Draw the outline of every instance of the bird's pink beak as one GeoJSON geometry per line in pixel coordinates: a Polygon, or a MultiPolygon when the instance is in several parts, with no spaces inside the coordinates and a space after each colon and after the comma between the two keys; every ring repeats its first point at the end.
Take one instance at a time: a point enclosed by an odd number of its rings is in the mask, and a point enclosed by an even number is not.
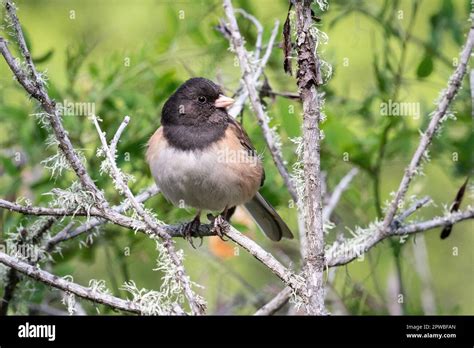
{"type": "Polygon", "coordinates": [[[225,96],[221,94],[215,102],[215,104],[214,104],[216,108],[225,108],[231,105],[235,102],[235,100],[229,97],[225,96]]]}

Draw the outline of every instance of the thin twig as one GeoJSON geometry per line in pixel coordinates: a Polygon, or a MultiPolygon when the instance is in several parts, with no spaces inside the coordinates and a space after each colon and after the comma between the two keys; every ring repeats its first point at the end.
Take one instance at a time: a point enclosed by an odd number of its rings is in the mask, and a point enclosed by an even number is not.
{"type": "MultiPolygon", "coordinates": [[[[453,213],[449,215],[434,218],[422,222],[418,222],[406,225],[397,229],[393,229],[390,233],[383,236],[375,237],[375,234],[369,235],[362,245],[358,245],[356,250],[350,247],[350,240],[343,243],[339,243],[330,247],[326,254],[326,266],[330,268],[345,265],[349,263],[357,258],[385,239],[394,236],[401,236],[421,232],[425,232],[432,229],[474,218],[474,209],[471,208],[465,211],[453,213]],[[340,250],[345,250],[345,253],[341,253],[340,250]]],[[[256,314],[263,315],[268,315],[272,314],[272,309],[284,304],[290,296],[289,288],[287,287],[274,297],[268,304],[263,306],[256,314]]]]}
{"type": "Polygon", "coordinates": [[[394,230],[390,228],[389,232],[384,234],[372,233],[365,238],[362,243],[358,243],[356,249],[354,246],[350,246],[350,241],[341,243],[337,245],[333,245],[327,252],[326,257],[327,266],[332,267],[344,265],[349,263],[361,255],[365,253],[378,243],[389,237],[396,236],[402,236],[427,231],[431,229],[440,227],[474,218],[474,208],[468,208],[467,210],[449,214],[448,215],[436,217],[426,221],[409,224],[394,230]],[[338,252],[338,250],[343,250],[347,252],[338,252]]]}
{"type": "MultiPolygon", "coordinates": [[[[99,218],[91,218],[78,227],[74,229],[69,228],[65,228],[59,232],[46,243],[46,250],[52,250],[53,247],[59,243],[76,237],[85,233],[96,227],[101,225],[107,222],[107,220],[99,218]]],[[[142,192],[136,196],[137,202],[142,203],[159,193],[159,188],[153,184],[142,192]]],[[[127,201],[117,206],[112,207],[111,209],[118,213],[122,213],[129,209],[130,205],[127,201]]]]}
{"type": "Polygon", "coordinates": [[[242,9],[235,9],[235,12],[240,14],[245,18],[252,22],[256,28],[257,30],[257,37],[255,45],[255,50],[254,52],[255,56],[255,60],[259,60],[260,58],[260,54],[262,49],[262,45],[263,27],[256,17],[250,14],[244,10],[242,9]]]}
{"type": "MultiPolygon", "coordinates": [[[[270,254],[252,240],[241,233],[231,226],[229,226],[228,237],[241,247],[246,250],[258,260],[264,264],[286,284],[299,291],[299,285],[297,277],[270,254]]],[[[126,227],[130,229],[142,232],[149,235],[154,233],[159,236],[166,235],[167,240],[172,237],[184,237],[183,232],[183,225],[162,225],[152,229],[146,222],[137,220],[123,215],[109,208],[105,210],[99,210],[95,208],[91,208],[89,212],[90,216],[98,216],[120,226],[126,227]],[[157,229],[160,231],[158,235],[157,229]]],[[[40,213],[59,215],[66,213],[63,209],[58,209],[34,207],[25,207],[12,203],[7,206],[12,210],[29,215],[32,213],[40,213]]],[[[193,236],[198,237],[215,236],[216,232],[213,229],[213,224],[203,224],[193,236]]],[[[79,211],[74,215],[86,215],[86,211],[79,211]]],[[[2,207],[4,200],[0,200],[0,207],[2,207]]],[[[67,212],[72,215],[74,212],[67,212]]],[[[53,244],[58,244],[59,240],[53,244]]],[[[49,240],[48,244],[52,243],[49,240]]]]}
{"type": "Polygon", "coordinates": [[[119,186],[122,193],[128,200],[133,208],[141,217],[150,231],[151,229],[155,234],[163,239],[163,244],[167,251],[172,261],[175,265],[177,269],[176,275],[184,290],[184,293],[190,305],[192,313],[196,315],[204,314],[205,310],[204,304],[200,302],[191,287],[191,283],[188,276],[186,275],[184,267],[181,260],[176,252],[170,237],[159,225],[155,219],[149,214],[145,210],[142,205],[138,202],[125,181],[115,162],[115,157],[111,152],[103,131],[102,132],[96,116],[92,116],[93,122],[97,130],[100,140],[102,144],[102,148],[109,163],[110,169],[110,174],[117,186],[119,186]]]}
{"type": "Polygon", "coordinates": [[[343,193],[348,187],[353,178],[358,174],[358,168],[353,168],[343,177],[333,191],[326,206],[323,209],[323,222],[329,219],[331,215],[338,203],[343,193]]]}
{"type": "Polygon", "coordinates": [[[416,211],[421,208],[432,202],[431,198],[427,196],[417,201],[416,202],[402,213],[395,217],[393,221],[394,227],[394,228],[398,228],[401,224],[403,222],[411,215],[416,211]]]}
{"type": "MultiPolygon", "coordinates": [[[[278,34],[279,25],[279,21],[275,21],[275,24],[270,36],[265,53],[258,65],[256,70],[253,75],[254,83],[258,82],[269,59],[271,55],[274,45],[275,40],[278,34]]],[[[236,117],[242,110],[244,106],[245,102],[248,97],[248,92],[246,88],[241,84],[237,94],[234,98],[235,102],[228,110],[229,116],[236,117]]]]}
{"type": "Polygon", "coordinates": [[[269,118],[262,106],[255,83],[255,76],[249,60],[248,54],[244,46],[244,40],[239,30],[232,5],[230,0],[224,0],[224,8],[229,24],[229,28],[231,35],[231,42],[239,61],[245,88],[249,96],[250,102],[257,117],[267,145],[270,150],[272,157],[294,201],[298,200],[294,184],[285,165],[279,143],[275,133],[269,125],[269,118]]]}
{"type": "Polygon", "coordinates": [[[420,163],[425,156],[427,150],[442,121],[444,121],[449,106],[454,99],[461,85],[462,79],[466,71],[467,63],[470,57],[474,43],[474,23],[472,23],[471,28],[468,34],[466,43],[460,55],[459,63],[449,81],[447,89],[443,93],[437,105],[437,107],[426,130],[421,137],[420,142],[405,172],[395,196],[388,209],[382,226],[381,233],[386,233],[396,213],[399,204],[404,198],[412,179],[416,174],[419,168],[420,163]]]}
{"type": "Polygon", "coordinates": [[[292,288],[297,292],[301,294],[302,288],[301,279],[296,275],[284,266],[274,257],[268,252],[267,252],[255,242],[245,236],[234,228],[230,226],[230,228],[225,235],[235,242],[250,253],[258,260],[264,264],[286,284],[292,288]]]}
{"type": "MultiPolygon", "coordinates": [[[[247,251],[266,266],[286,284],[301,294],[301,283],[299,278],[280,263],[269,253],[262,248],[256,243],[230,226],[227,236],[247,251]]],[[[455,224],[465,220],[474,218],[474,209],[470,208],[469,210],[454,213],[446,216],[434,218],[426,221],[409,224],[402,227],[380,238],[368,239],[364,245],[358,250],[365,252],[384,239],[391,236],[402,235],[420,232],[450,224],[455,224]]],[[[130,229],[139,231],[149,234],[150,232],[149,228],[144,222],[127,217],[109,209],[102,212],[92,208],[91,214],[96,214],[116,224],[130,229]]],[[[355,252],[351,252],[345,255],[339,255],[330,251],[327,258],[327,267],[333,267],[343,265],[350,262],[360,255],[355,252]]],[[[182,230],[183,225],[172,225],[168,226],[164,225],[163,228],[170,237],[183,237],[182,230]]],[[[213,230],[213,224],[201,225],[196,237],[216,236],[216,234],[213,230]]],[[[340,244],[336,246],[337,250],[343,248],[340,244]]],[[[38,211],[37,207],[34,211],[38,211]]]]}
{"type": "Polygon", "coordinates": [[[106,305],[116,309],[138,314],[142,314],[138,305],[132,302],[125,300],[106,294],[95,292],[90,288],[87,288],[54,275],[15,258],[0,251],[0,263],[1,263],[31,278],[56,288],[76,295],[82,298],[93,301],[93,302],[106,305]]]}
{"type": "Polygon", "coordinates": [[[291,287],[286,287],[281,291],[270,301],[256,311],[254,315],[259,316],[271,315],[273,314],[285,305],[291,295],[292,291],[291,287]]]}
{"type": "Polygon", "coordinates": [[[8,313],[9,306],[14,296],[15,291],[19,282],[20,282],[20,278],[16,269],[10,268],[6,275],[5,282],[5,286],[3,296],[1,300],[0,307],[0,316],[6,316],[8,313]]]}
{"type": "Polygon", "coordinates": [[[58,141],[58,146],[66,158],[79,179],[84,189],[92,193],[96,197],[97,201],[100,205],[105,205],[106,203],[102,193],[97,187],[87,172],[75,149],[73,147],[69,137],[61,122],[60,113],[55,103],[49,96],[42,82],[42,78],[37,73],[28,50],[15,8],[8,0],[5,4],[9,16],[14,25],[15,34],[18,40],[23,57],[27,62],[33,81],[28,77],[14,58],[8,48],[7,43],[4,38],[0,37],[0,51],[10,69],[13,73],[18,81],[28,93],[30,96],[38,101],[47,115],[47,118],[58,141]]]}
{"type": "Polygon", "coordinates": [[[20,51],[24,58],[28,69],[30,73],[30,77],[34,82],[37,86],[37,88],[43,88],[44,84],[42,80],[38,79],[38,74],[34,65],[32,59],[31,55],[26,44],[26,42],[20,23],[16,14],[16,8],[14,4],[9,0],[5,1],[5,9],[15,31],[16,37],[20,51]]]}
{"type": "Polygon", "coordinates": [[[130,118],[129,116],[125,116],[124,120],[122,122],[116,132],[110,144],[110,150],[111,154],[115,157],[116,155],[116,151],[117,145],[122,134],[128,124],[130,120],[130,118]]]}

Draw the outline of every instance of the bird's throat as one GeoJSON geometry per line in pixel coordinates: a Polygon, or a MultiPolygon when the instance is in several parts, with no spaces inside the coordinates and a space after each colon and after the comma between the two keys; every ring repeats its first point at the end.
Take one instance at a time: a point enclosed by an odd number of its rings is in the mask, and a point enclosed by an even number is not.
{"type": "Polygon", "coordinates": [[[178,149],[185,151],[191,150],[204,149],[223,138],[228,125],[229,124],[223,122],[219,124],[205,124],[205,123],[194,125],[167,125],[163,126],[164,136],[170,145],[178,149]]]}

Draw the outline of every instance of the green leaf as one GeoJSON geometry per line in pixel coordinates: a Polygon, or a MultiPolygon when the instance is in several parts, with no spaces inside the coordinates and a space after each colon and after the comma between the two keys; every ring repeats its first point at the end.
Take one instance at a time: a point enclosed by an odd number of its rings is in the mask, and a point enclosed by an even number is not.
{"type": "Polygon", "coordinates": [[[52,49],[50,50],[41,56],[37,57],[38,58],[33,58],[33,62],[36,64],[38,64],[43,63],[47,61],[52,57],[54,53],[54,49],[52,49]]]}
{"type": "Polygon", "coordinates": [[[417,70],[416,75],[417,73],[418,78],[424,78],[430,75],[433,71],[433,61],[430,55],[429,54],[425,54],[425,55],[419,64],[417,70]]]}

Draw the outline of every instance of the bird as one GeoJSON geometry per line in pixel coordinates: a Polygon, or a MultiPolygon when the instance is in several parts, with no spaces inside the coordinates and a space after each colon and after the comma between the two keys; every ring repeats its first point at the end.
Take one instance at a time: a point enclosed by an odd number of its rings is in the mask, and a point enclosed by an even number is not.
{"type": "MultiPolygon", "coordinates": [[[[161,124],[148,141],[146,157],[152,175],[158,187],[167,200],[179,207],[191,207],[196,209],[197,213],[193,220],[185,224],[183,234],[192,243],[192,237],[201,224],[201,215],[202,211],[221,212],[218,216],[206,215],[214,221],[215,227],[225,221],[229,221],[237,205],[243,205],[266,236],[274,241],[279,241],[283,237],[292,239],[293,235],[289,228],[273,207],[258,191],[265,182],[265,173],[261,159],[240,123],[228,114],[226,109],[235,102],[232,98],[225,96],[221,87],[212,81],[201,77],[195,77],[184,82],[165,102],[161,111],[161,124]]],[[[223,239],[223,234],[216,228],[217,234],[223,239]]]]}

